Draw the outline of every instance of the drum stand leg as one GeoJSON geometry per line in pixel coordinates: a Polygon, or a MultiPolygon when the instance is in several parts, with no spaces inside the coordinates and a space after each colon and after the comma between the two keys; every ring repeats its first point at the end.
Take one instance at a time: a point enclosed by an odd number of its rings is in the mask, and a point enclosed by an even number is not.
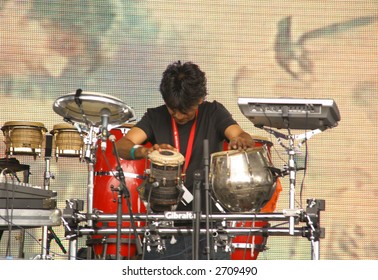
{"type": "MultiPolygon", "coordinates": [[[[51,257],[49,256],[48,247],[48,228],[47,226],[43,226],[42,229],[42,248],[41,259],[50,259],[51,257]]],[[[44,182],[46,182],[44,184],[45,190],[48,190],[50,185],[50,180],[51,176],[50,169],[50,158],[48,157],[46,157],[45,162],[46,162],[46,166],[44,182]]]]}
{"type": "Polygon", "coordinates": [[[308,205],[305,213],[304,213],[302,218],[304,222],[306,222],[309,230],[306,236],[311,243],[311,260],[320,260],[320,244],[319,239],[323,237],[324,239],[324,230],[320,226],[320,211],[325,210],[325,201],[323,200],[308,199],[308,205]]]}
{"type": "MultiPolygon", "coordinates": [[[[77,251],[78,247],[77,242],[77,238],[74,238],[69,240],[69,250],[68,252],[69,256],[69,260],[76,260],[77,258],[77,251]]],[[[90,251],[89,249],[88,251],[90,251]]]]}
{"type": "MultiPolygon", "coordinates": [[[[295,194],[296,174],[296,169],[294,157],[295,153],[294,146],[294,140],[292,136],[290,134],[289,139],[289,148],[288,152],[289,156],[289,165],[288,163],[289,177],[290,190],[289,193],[289,209],[294,211],[295,207],[295,194]]],[[[294,236],[295,217],[290,215],[289,220],[289,234],[294,236]]]]}
{"type": "MultiPolygon", "coordinates": [[[[93,202],[94,182],[94,166],[93,162],[89,162],[88,165],[88,175],[87,194],[87,209],[88,217],[90,217],[93,212],[93,202]]],[[[88,260],[92,259],[92,250],[88,249],[87,252],[87,258],[88,260]]],[[[93,227],[93,221],[89,218],[88,218],[87,223],[88,227],[93,227]]]]}
{"type": "MultiPolygon", "coordinates": [[[[44,184],[44,188],[45,190],[49,190],[50,184],[50,179],[53,178],[54,180],[54,176],[50,171],[50,161],[52,153],[52,135],[46,135],[45,137],[46,142],[45,155],[45,163],[44,184]]],[[[38,258],[43,260],[47,259],[52,259],[52,258],[49,254],[49,248],[48,231],[48,227],[43,225],[42,230],[42,249],[41,254],[38,258]]]]}
{"type": "Polygon", "coordinates": [[[320,258],[320,246],[319,241],[313,241],[311,245],[311,259],[314,260],[319,260],[320,258]]]}

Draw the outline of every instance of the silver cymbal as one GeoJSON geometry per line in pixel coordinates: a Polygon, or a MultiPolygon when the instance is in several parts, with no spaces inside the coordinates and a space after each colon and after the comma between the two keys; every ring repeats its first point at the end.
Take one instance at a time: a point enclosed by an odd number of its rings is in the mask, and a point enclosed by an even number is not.
{"type": "Polygon", "coordinates": [[[100,93],[84,91],[78,89],[77,91],[60,97],[55,100],[53,104],[53,110],[65,119],[70,121],[74,121],[94,126],[100,126],[102,122],[101,118],[102,112],[106,111],[109,116],[108,124],[113,125],[120,125],[130,120],[135,118],[134,110],[119,99],[109,95],[100,93]]]}

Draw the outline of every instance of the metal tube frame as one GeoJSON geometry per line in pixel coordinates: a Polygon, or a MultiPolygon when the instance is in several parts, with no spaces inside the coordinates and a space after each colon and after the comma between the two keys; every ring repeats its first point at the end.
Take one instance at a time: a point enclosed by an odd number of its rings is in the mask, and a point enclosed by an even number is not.
{"type": "MultiPolygon", "coordinates": [[[[319,238],[322,238],[323,231],[319,226],[319,211],[325,209],[314,207],[314,200],[311,201],[310,215],[303,210],[299,210],[295,213],[291,212],[274,213],[236,214],[223,214],[201,215],[200,220],[204,221],[207,219],[218,221],[246,221],[250,220],[265,221],[285,221],[289,222],[293,218],[295,223],[306,223],[307,226],[297,227],[278,227],[254,228],[228,227],[220,228],[202,228],[199,230],[200,234],[211,234],[215,236],[219,233],[233,235],[253,235],[276,236],[298,236],[307,237],[311,242],[311,260],[319,260],[319,238]]],[[[188,220],[187,218],[181,219],[179,215],[173,215],[177,212],[168,212],[164,214],[134,214],[133,219],[148,222],[155,222],[153,234],[193,234],[195,229],[182,228],[178,227],[168,227],[165,225],[159,228],[156,224],[157,221],[167,221],[188,220]],[[169,216],[168,213],[174,214],[169,216]]],[[[129,228],[121,228],[120,233],[118,228],[99,228],[78,227],[68,233],[77,237],[95,235],[138,234],[146,236],[152,230],[146,227],[139,227],[135,229],[129,228]]],[[[94,213],[86,215],[78,214],[72,219],[79,223],[88,219],[92,221],[115,221],[120,218],[115,214],[99,214],[94,213]]],[[[123,221],[130,221],[130,215],[126,214],[121,216],[123,221]]],[[[189,217],[193,215],[185,215],[189,217]]]]}

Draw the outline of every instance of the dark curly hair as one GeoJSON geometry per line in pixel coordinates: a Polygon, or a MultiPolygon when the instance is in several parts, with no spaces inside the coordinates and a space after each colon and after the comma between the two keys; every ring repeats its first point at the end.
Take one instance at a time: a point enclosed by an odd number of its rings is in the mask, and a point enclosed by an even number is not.
{"type": "Polygon", "coordinates": [[[197,65],[191,62],[188,62],[181,64],[180,60],[169,65],[163,73],[163,75],[160,86],[160,91],[165,103],[170,109],[174,109],[184,113],[191,108],[199,103],[200,99],[205,97],[207,94],[207,89],[206,85],[207,81],[205,74],[197,65]]]}

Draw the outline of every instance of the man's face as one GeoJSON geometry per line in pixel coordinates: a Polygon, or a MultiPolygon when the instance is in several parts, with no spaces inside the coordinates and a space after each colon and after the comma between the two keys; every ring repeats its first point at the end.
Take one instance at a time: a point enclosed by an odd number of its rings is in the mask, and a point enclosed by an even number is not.
{"type": "Polygon", "coordinates": [[[181,125],[185,124],[190,121],[194,119],[196,115],[196,111],[197,111],[199,105],[196,105],[184,112],[180,112],[180,111],[176,109],[172,109],[167,106],[168,111],[169,113],[173,118],[177,124],[181,125]]]}

